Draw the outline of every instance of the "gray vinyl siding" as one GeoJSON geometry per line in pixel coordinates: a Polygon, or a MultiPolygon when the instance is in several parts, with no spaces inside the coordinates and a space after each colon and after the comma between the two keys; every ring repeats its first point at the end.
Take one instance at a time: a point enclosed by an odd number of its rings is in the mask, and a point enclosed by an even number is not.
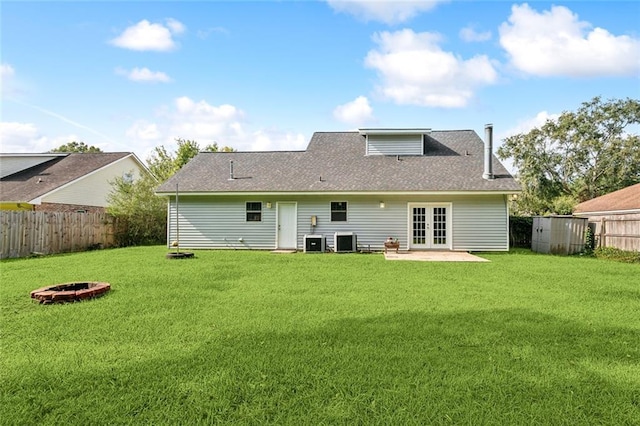
{"type": "MultiPolygon", "coordinates": [[[[505,198],[501,195],[477,196],[440,196],[408,197],[384,195],[341,196],[313,195],[304,196],[278,197],[268,195],[243,197],[239,196],[181,196],[179,205],[180,227],[180,246],[185,248],[276,249],[276,202],[297,202],[297,246],[300,251],[304,248],[304,234],[324,235],[328,246],[334,248],[334,233],[340,231],[356,233],[359,249],[382,250],[384,241],[389,237],[400,239],[401,251],[408,248],[409,228],[408,203],[451,203],[452,213],[451,219],[452,249],[466,251],[508,250],[508,222],[505,198]],[[245,203],[249,201],[259,201],[263,203],[261,222],[246,222],[245,203]],[[347,203],[347,222],[331,222],[331,201],[343,201],[347,203]],[[317,227],[311,227],[311,216],[317,216],[317,227]],[[385,208],[380,207],[381,200],[385,203],[385,208]],[[267,203],[271,203],[271,208],[267,208],[267,203]]],[[[175,198],[172,197],[169,208],[168,244],[176,239],[175,198]]]]}
{"type": "Polygon", "coordinates": [[[302,248],[305,234],[325,235],[327,246],[334,248],[335,244],[334,237],[335,232],[352,232],[356,234],[358,246],[362,249],[382,250],[385,239],[390,236],[403,240],[407,232],[407,221],[406,204],[399,201],[385,201],[385,208],[380,208],[381,197],[372,198],[360,197],[321,196],[298,203],[298,246],[302,248]],[[347,201],[347,222],[331,222],[330,201],[347,201]],[[317,216],[317,225],[314,230],[310,225],[310,219],[313,215],[317,216]]]}
{"type": "Polygon", "coordinates": [[[418,134],[416,135],[367,135],[367,155],[423,155],[423,135],[418,134]]]}
{"type": "Polygon", "coordinates": [[[501,195],[493,196],[475,196],[463,198],[455,202],[453,206],[453,250],[478,251],[499,251],[508,250],[508,217],[505,196],[501,195]]]}
{"type": "MultiPolygon", "coordinates": [[[[201,197],[179,196],[179,238],[181,247],[197,249],[202,248],[257,249],[275,249],[275,232],[276,212],[275,205],[270,209],[266,209],[266,203],[258,197],[237,198],[201,197]],[[246,222],[246,202],[263,201],[262,212],[262,222],[246,222]]],[[[175,198],[172,197],[169,209],[168,231],[169,243],[178,239],[176,233],[176,219],[175,198]]]]}

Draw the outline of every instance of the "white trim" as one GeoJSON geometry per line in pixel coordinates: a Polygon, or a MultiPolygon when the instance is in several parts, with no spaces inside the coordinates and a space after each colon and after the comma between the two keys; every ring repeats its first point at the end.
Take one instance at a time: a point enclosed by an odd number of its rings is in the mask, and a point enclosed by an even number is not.
{"type": "Polygon", "coordinates": [[[510,250],[510,216],[509,205],[509,201],[506,195],[504,197],[504,202],[506,210],[506,237],[507,251],[510,250]]]}
{"type": "MultiPolygon", "coordinates": [[[[169,197],[167,204],[167,229],[166,233],[167,247],[169,250],[171,247],[170,237],[171,231],[171,200],[169,197]]],[[[176,219],[179,220],[179,218],[176,219]]]]}
{"type": "MultiPolygon", "coordinates": [[[[433,190],[429,191],[321,191],[289,192],[284,191],[274,192],[253,191],[249,192],[226,192],[222,191],[196,192],[180,192],[186,196],[289,196],[306,195],[315,196],[319,195],[342,196],[351,196],[355,195],[362,196],[383,196],[387,195],[410,196],[424,196],[435,195],[439,196],[454,195],[510,195],[522,192],[521,190],[478,191],[442,191],[433,190]]],[[[156,192],[155,194],[159,196],[170,196],[174,192],[156,192]]]]}
{"type": "Polygon", "coordinates": [[[368,134],[377,135],[408,135],[423,134],[427,134],[431,133],[432,129],[428,128],[362,128],[358,130],[360,135],[370,135],[368,134]]]}
{"type": "Polygon", "coordinates": [[[608,215],[631,214],[640,214],[640,209],[629,209],[627,210],[620,210],[604,211],[582,212],[574,212],[573,216],[589,216],[596,215],[601,216],[608,215]]]}

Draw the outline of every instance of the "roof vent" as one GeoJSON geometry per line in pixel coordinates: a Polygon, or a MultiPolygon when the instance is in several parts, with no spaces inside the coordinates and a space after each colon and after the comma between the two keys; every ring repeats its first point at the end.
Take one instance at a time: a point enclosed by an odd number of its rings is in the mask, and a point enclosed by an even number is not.
{"type": "Polygon", "coordinates": [[[234,165],[233,160],[230,160],[229,165],[229,179],[227,180],[234,180],[234,165]]]}

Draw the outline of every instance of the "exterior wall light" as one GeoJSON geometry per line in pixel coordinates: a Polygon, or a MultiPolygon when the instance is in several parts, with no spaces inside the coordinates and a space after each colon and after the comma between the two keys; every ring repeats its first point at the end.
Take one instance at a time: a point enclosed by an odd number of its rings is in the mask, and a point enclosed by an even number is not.
{"type": "Polygon", "coordinates": [[[385,203],[384,201],[380,201],[379,203],[379,207],[383,209],[385,208],[385,203]]]}
{"type": "Polygon", "coordinates": [[[266,208],[269,209],[273,208],[272,207],[272,203],[271,202],[267,202],[266,204],[266,208]]]}

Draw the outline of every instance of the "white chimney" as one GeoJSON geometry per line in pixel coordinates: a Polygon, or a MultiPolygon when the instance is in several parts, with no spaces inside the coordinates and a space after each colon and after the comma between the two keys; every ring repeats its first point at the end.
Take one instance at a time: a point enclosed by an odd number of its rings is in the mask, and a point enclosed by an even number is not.
{"type": "Polygon", "coordinates": [[[494,180],[493,167],[493,163],[492,161],[493,155],[492,151],[493,147],[493,124],[485,124],[485,132],[484,169],[483,178],[489,180],[494,180]]]}

